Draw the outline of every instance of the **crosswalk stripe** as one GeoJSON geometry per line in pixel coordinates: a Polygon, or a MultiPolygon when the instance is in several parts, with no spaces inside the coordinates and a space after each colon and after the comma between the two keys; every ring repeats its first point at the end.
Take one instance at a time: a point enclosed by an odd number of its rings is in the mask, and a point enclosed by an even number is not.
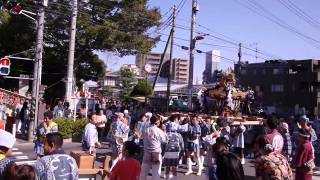
{"type": "Polygon", "coordinates": [[[20,149],[17,148],[12,148],[12,151],[16,151],[20,149]]]}
{"type": "Polygon", "coordinates": [[[28,159],[28,156],[15,156],[14,159],[19,160],[24,160],[28,159]]]}
{"type": "Polygon", "coordinates": [[[14,156],[15,155],[20,155],[24,153],[21,152],[13,152],[10,154],[14,156]]]}

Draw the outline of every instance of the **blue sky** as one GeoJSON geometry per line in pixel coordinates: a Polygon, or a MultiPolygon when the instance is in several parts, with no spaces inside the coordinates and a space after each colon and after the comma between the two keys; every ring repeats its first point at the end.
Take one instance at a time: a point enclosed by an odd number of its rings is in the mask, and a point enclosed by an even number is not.
{"type": "MultiPolygon", "coordinates": [[[[272,58],[269,54],[284,59],[305,59],[312,58],[316,59],[320,58],[320,11],[318,10],[320,6],[320,1],[314,0],[218,0],[198,0],[199,9],[196,20],[198,24],[195,31],[207,33],[211,34],[199,43],[196,48],[203,51],[207,51],[215,49],[221,51],[221,56],[231,59],[237,60],[237,46],[212,37],[213,36],[229,40],[236,43],[242,42],[247,47],[253,49],[257,48],[262,54],[258,53],[258,60],[255,59],[255,52],[247,49],[243,49],[243,60],[251,62],[260,62],[272,58]],[[278,18],[282,20],[281,25],[288,25],[292,27],[301,34],[315,39],[316,42],[309,40],[289,31],[244,7],[244,4],[259,13],[273,19],[278,18]],[[287,9],[281,2],[285,2],[287,5],[291,2],[303,11],[304,15],[309,16],[317,21],[310,25],[287,9]],[[253,4],[254,2],[258,2],[263,8],[272,13],[274,17],[253,4]],[[219,47],[213,45],[228,46],[226,47],[219,47]]],[[[123,64],[134,63],[134,57],[132,56],[121,58],[105,53],[99,53],[100,56],[112,70],[117,70],[123,64]]],[[[178,15],[177,20],[178,27],[190,28],[191,6],[191,0],[186,0],[185,4],[178,15]]],[[[168,11],[174,4],[178,5],[181,0],[149,0],[149,7],[159,7],[162,14],[168,11]]],[[[205,54],[196,54],[195,59],[194,80],[201,79],[205,64],[205,54]]],[[[189,57],[188,52],[176,46],[175,47],[173,57],[185,58],[189,57]]],[[[188,40],[190,39],[190,32],[182,29],[176,29],[176,37],[188,40]]],[[[233,67],[233,63],[229,60],[221,59],[221,68],[233,67]]],[[[163,52],[165,44],[160,42],[153,50],[153,52],[163,52]]],[[[182,40],[176,39],[175,43],[180,45],[189,46],[189,42],[182,40]]],[[[169,28],[160,33],[169,34],[169,28]]],[[[167,36],[162,35],[161,39],[166,40],[167,36]]],[[[169,18],[164,15],[163,20],[169,18]]]]}

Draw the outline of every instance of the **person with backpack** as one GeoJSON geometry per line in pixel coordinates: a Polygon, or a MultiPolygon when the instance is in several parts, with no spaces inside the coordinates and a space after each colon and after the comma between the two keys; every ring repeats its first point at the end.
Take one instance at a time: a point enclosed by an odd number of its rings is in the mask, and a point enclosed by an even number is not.
{"type": "Polygon", "coordinates": [[[184,148],[184,142],[182,137],[181,134],[177,133],[178,128],[179,124],[177,122],[177,117],[173,115],[169,117],[169,121],[170,121],[167,125],[166,129],[168,142],[165,146],[164,158],[164,162],[163,164],[165,168],[166,166],[165,178],[168,179],[176,180],[177,178],[177,168],[179,164],[179,161],[181,152],[183,152],[184,148]],[[170,175],[170,171],[172,171],[172,175],[170,175]]]}

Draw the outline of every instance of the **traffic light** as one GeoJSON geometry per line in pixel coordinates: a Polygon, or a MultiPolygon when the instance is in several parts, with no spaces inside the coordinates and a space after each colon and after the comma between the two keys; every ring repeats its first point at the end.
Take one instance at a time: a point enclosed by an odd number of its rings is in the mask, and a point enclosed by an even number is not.
{"type": "Polygon", "coordinates": [[[17,2],[17,0],[0,0],[0,9],[9,11],[10,12],[14,14],[20,14],[22,10],[22,6],[21,8],[20,3],[17,2]]]}
{"type": "Polygon", "coordinates": [[[10,66],[11,64],[10,59],[9,59],[5,57],[3,58],[1,58],[0,67],[0,75],[9,75],[10,71],[10,66]]]}

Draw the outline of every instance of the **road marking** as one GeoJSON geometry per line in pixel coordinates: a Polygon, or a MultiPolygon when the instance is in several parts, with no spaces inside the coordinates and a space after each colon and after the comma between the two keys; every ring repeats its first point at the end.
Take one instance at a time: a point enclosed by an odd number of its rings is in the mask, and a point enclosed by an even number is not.
{"type": "Polygon", "coordinates": [[[13,152],[10,154],[14,156],[15,155],[20,155],[24,153],[21,152],[13,152]]]}
{"type": "Polygon", "coordinates": [[[28,161],[22,161],[14,162],[18,165],[23,165],[25,164],[30,165],[35,165],[36,160],[35,162],[35,160],[30,160],[28,161]]]}
{"type": "Polygon", "coordinates": [[[14,159],[17,160],[24,160],[28,159],[28,156],[15,156],[14,159]]]}
{"type": "Polygon", "coordinates": [[[20,150],[17,148],[12,148],[13,152],[14,151],[20,150]]]}

